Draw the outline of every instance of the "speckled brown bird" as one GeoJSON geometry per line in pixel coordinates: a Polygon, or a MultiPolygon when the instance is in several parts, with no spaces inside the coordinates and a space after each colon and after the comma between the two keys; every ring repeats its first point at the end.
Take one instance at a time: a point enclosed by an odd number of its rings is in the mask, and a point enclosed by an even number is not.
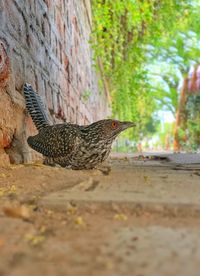
{"type": "Polygon", "coordinates": [[[42,154],[46,159],[46,163],[53,163],[61,165],[62,167],[66,167],[77,170],[94,168],[105,160],[108,156],[111,150],[112,143],[119,134],[126,129],[134,126],[134,123],[130,122],[121,122],[117,120],[107,119],[98,121],[88,125],[82,126],[75,124],[67,123],[50,125],[46,111],[40,97],[32,88],[30,84],[24,84],[24,92],[27,110],[31,116],[34,123],[39,131],[37,135],[28,137],[27,141],[30,147],[42,154]]]}

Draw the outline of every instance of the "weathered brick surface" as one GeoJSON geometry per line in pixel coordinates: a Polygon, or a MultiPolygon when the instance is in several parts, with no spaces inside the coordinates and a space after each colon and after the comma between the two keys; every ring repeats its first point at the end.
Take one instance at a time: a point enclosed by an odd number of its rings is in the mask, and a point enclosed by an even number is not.
{"type": "MultiPolygon", "coordinates": [[[[74,123],[85,124],[106,117],[108,110],[107,99],[104,93],[99,93],[97,86],[98,79],[93,67],[92,57],[92,53],[89,41],[91,30],[91,19],[90,0],[33,0],[29,1],[21,0],[10,0],[8,1],[0,0],[0,41],[6,50],[10,65],[9,76],[6,80],[0,83],[0,164],[7,162],[8,158],[5,152],[9,154],[11,162],[20,162],[32,160],[37,155],[30,150],[26,143],[26,137],[36,132],[31,120],[27,117],[22,90],[23,82],[29,82],[37,90],[44,100],[54,122],[69,121],[74,123]]],[[[2,56],[0,48],[0,67],[1,69],[2,56]]],[[[6,72],[4,71],[0,73],[0,79],[6,72]]]]}

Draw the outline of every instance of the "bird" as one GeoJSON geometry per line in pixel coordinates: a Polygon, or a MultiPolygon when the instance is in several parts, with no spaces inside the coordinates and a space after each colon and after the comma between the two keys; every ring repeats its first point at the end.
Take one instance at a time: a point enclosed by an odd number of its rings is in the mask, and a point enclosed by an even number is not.
{"type": "Polygon", "coordinates": [[[48,115],[47,110],[38,93],[34,91],[31,85],[26,82],[23,87],[26,106],[26,108],[32,119],[38,131],[37,135],[28,137],[27,142],[30,147],[44,156],[44,164],[51,165],[59,165],[62,167],[69,168],[75,170],[87,170],[95,168],[108,158],[112,144],[115,139],[122,131],[135,126],[134,122],[121,121],[113,119],[105,119],[97,121],[88,125],[80,125],[67,122],[59,124],[51,124],[48,115]]]}

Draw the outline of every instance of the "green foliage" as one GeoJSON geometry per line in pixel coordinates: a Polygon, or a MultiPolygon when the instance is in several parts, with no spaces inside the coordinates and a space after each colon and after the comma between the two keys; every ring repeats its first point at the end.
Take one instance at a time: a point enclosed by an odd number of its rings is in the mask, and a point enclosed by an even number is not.
{"type": "MultiPolygon", "coordinates": [[[[113,116],[123,119],[136,121],[139,125],[135,132],[134,137],[136,139],[146,132],[146,126],[151,119],[154,112],[160,108],[160,104],[167,104],[175,114],[178,99],[176,91],[177,81],[173,88],[166,92],[161,87],[155,91],[155,85],[149,80],[148,67],[148,62],[160,54],[158,49],[163,46],[163,53],[166,46],[169,46],[178,26],[180,30],[184,29],[182,25],[187,24],[189,19],[187,19],[191,8],[191,1],[171,0],[142,0],[92,0],[93,14],[93,28],[92,43],[96,60],[100,59],[103,64],[104,76],[109,83],[111,92],[113,116]],[[167,97],[170,101],[166,101],[167,97]]],[[[175,42],[180,52],[183,47],[183,40],[178,39],[175,42]]]]}
{"type": "Polygon", "coordinates": [[[158,43],[151,46],[151,53],[149,56],[147,67],[149,69],[148,76],[149,79],[152,84],[153,91],[161,107],[165,106],[165,109],[171,111],[174,117],[178,106],[179,91],[178,87],[183,78],[187,75],[190,67],[200,61],[199,47],[200,35],[199,21],[200,7],[200,2],[190,0],[186,5],[180,20],[178,22],[172,33],[165,37],[161,37],[158,43]]]}
{"type": "Polygon", "coordinates": [[[193,151],[198,149],[200,146],[200,95],[198,94],[193,94],[195,95],[190,95],[187,102],[186,109],[187,114],[186,115],[188,119],[186,128],[187,130],[187,136],[191,138],[186,140],[189,142],[183,145],[185,148],[193,151]]]}
{"type": "MultiPolygon", "coordinates": [[[[103,65],[104,78],[106,79],[109,85],[112,101],[112,116],[122,120],[131,120],[137,122],[137,127],[132,131],[126,132],[122,134],[122,138],[128,136],[132,138],[136,141],[144,137],[152,135],[156,130],[159,123],[155,116],[158,110],[166,110],[171,112],[175,116],[179,99],[179,92],[178,87],[180,82],[187,73],[191,65],[200,61],[199,49],[200,33],[199,23],[200,5],[199,0],[92,0],[93,16],[93,31],[91,40],[94,51],[96,61],[100,60],[103,65]]],[[[197,126],[189,123],[187,127],[197,133],[197,126]]]]}
{"type": "MultiPolygon", "coordinates": [[[[177,110],[179,99],[179,91],[178,87],[182,81],[184,77],[186,77],[190,68],[194,65],[200,63],[200,54],[199,50],[200,44],[200,31],[199,24],[200,2],[190,0],[188,8],[184,12],[184,16],[173,32],[173,36],[162,38],[159,43],[160,48],[153,45],[148,67],[152,70],[147,74],[153,85],[153,93],[156,95],[160,108],[168,110],[175,116],[177,110]]],[[[181,147],[185,150],[198,150],[200,143],[199,139],[200,133],[200,116],[198,102],[198,95],[194,95],[189,97],[186,109],[187,111],[185,115],[188,120],[186,124],[179,129],[179,137],[181,141],[181,147]]]]}
{"type": "Polygon", "coordinates": [[[162,147],[164,150],[166,147],[166,145],[168,141],[170,145],[172,148],[173,140],[173,133],[174,123],[169,123],[167,122],[163,124],[159,124],[157,127],[157,133],[156,135],[157,139],[156,139],[157,141],[155,145],[155,146],[162,147]]]}

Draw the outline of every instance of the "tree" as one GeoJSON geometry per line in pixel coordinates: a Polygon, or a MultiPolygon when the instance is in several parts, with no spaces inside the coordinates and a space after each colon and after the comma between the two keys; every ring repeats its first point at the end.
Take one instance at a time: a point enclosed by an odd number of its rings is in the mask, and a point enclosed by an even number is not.
{"type": "Polygon", "coordinates": [[[109,85],[112,101],[112,106],[113,116],[121,119],[132,120],[138,122],[138,128],[129,134],[136,140],[140,138],[141,134],[146,135],[148,122],[153,121],[155,117],[155,112],[164,106],[174,114],[176,113],[178,98],[177,88],[179,81],[187,71],[191,62],[195,60],[197,56],[197,48],[192,46],[198,42],[198,19],[199,8],[198,1],[190,0],[186,1],[174,0],[142,0],[92,0],[93,12],[93,27],[92,43],[95,55],[95,60],[100,59],[103,66],[103,73],[109,85]],[[160,81],[154,79],[155,74],[159,75],[160,81]],[[160,72],[156,72],[155,68],[160,68],[160,72]],[[191,37],[194,43],[191,43],[191,37]]]}

